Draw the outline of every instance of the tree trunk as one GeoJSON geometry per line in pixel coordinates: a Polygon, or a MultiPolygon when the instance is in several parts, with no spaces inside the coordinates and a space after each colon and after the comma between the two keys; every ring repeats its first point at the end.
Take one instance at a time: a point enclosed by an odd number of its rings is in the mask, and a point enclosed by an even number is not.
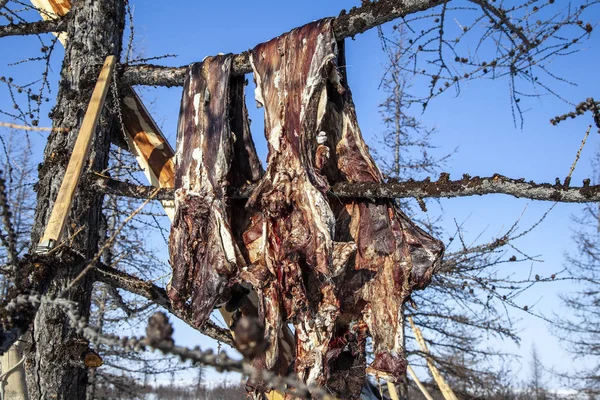
{"type": "MultiPolygon", "coordinates": [[[[55,131],[50,135],[44,154],[44,161],[39,168],[38,197],[31,245],[34,249],[42,235],[63,177],[75,141],[102,64],[108,55],[120,55],[125,12],[123,0],[80,0],[74,3],[68,29],[68,41],[62,68],[57,103],[51,114],[54,127],[68,128],[69,132],[55,131]]],[[[70,325],[64,310],[51,304],[41,304],[32,328],[31,342],[27,351],[26,367],[28,388],[31,399],[85,399],[87,380],[87,371],[81,357],[88,347],[88,343],[70,325]]],[[[101,215],[102,196],[96,193],[80,193],[75,199],[65,231],[65,238],[74,235],[69,246],[83,256],[81,262],[66,261],[52,271],[46,286],[48,295],[57,295],[66,288],[68,284],[85,266],[85,259],[89,260],[98,250],[99,232],[98,228],[101,215]]],[[[112,117],[105,107],[98,123],[87,166],[88,170],[101,170],[107,165],[111,124],[112,117]]],[[[79,281],[68,293],[68,298],[78,303],[80,315],[88,317],[92,280],[88,277],[79,281]]]]}

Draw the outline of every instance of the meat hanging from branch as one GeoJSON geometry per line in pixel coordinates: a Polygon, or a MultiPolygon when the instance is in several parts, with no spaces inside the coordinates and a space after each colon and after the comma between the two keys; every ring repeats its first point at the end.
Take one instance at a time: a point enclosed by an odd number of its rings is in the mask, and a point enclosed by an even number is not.
{"type": "MultiPolygon", "coordinates": [[[[403,318],[402,307],[414,289],[424,289],[441,263],[444,251],[443,244],[413,223],[391,200],[346,199],[342,200],[332,199],[331,205],[336,217],[336,241],[355,242],[358,248],[352,268],[346,269],[344,275],[337,278],[336,283],[340,290],[341,312],[337,332],[363,343],[365,323],[373,340],[374,359],[366,372],[396,382],[404,373],[407,365],[404,356],[403,318]]],[[[334,150],[326,161],[322,163],[322,170],[331,185],[342,182],[361,183],[383,183],[383,177],[370,154],[361,134],[345,71],[344,42],[339,42],[338,69],[330,75],[327,93],[328,99],[324,118],[319,128],[321,137],[327,138],[323,145],[334,150]]],[[[335,378],[333,373],[329,385],[339,385],[341,377],[335,378]]]]}
{"type": "Polygon", "coordinates": [[[175,189],[175,215],[169,240],[170,260],[173,271],[172,279],[168,286],[168,295],[175,308],[184,308],[189,305],[192,310],[195,324],[201,326],[215,307],[229,300],[230,290],[239,269],[246,264],[232,233],[227,197],[227,190],[232,158],[234,153],[230,119],[230,85],[231,55],[206,58],[202,63],[190,64],[185,81],[180,113],[177,139],[175,189]]]}
{"type": "Polygon", "coordinates": [[[241,275],[262,289],[265,324],[270,335],[277,335],[282,324],[289,321],[294,323],[296,335],[296,372],[306,383],[323,385],[346,398],[358,397],[364,382],[366,365],[365,346],[367,335],[373,336],[375,359],[366,371],[393,381],[399,379],[405,371],[402,306],[413,289],[424,289],[441,260],[444,246],[414,224],[390,201],[371,202],[367,200],[325,202],[328,185],[340,182],[383,182],[382,175],[375,164],[361,135],[345,75],[337,67],[345,65],[343,50],[339,51],[329,20],[322,20],[297,29],[252,49],[250,58],[257,86],[256,100],[265,107],[265,132],[269,146],[267,172],[250,198],[249,204],[260,210],[251,229],[245,233],[246,244],[254,256],[241,275]]]}
{"type": "MultiPolygon", "coordinates": [[[[324,386],[343,398],[359,398],[366,372],[396,382],[405,372],[402,307],[413,290],[425,288],[442,259],[444,246],[409,220],[391,200],[327,199],[329,186],[341,182],[384,182],[362,137],[344,70],[344,45],[335,41],[330,18],[309,24],[255,47],[249,54],[256,83],[256,101],[265,108],[265,133],[269,149],[267,171],[263,172],[252,142],[243,99],[243,80],[230,78],[231,58],[227,56],[212,57],[191,66],[184,88],[178,136],[176,186],[176,217],[171,231],[170,246],[173,276],[168,293],[174,305],[192,308],[196,324],[202,325],[214,307],[230,299],[229,308],[239,308],[237,315],[252,316],[265,336],[264,352],[252,352],[255,366],[285,374],[290,364],[281,354],[290,354],[288,322],[295,327],[295,358],[293,366],[299,378],[309,384],[324,386]],[[259,181],[248,202],[227,199],[227,186],[259,181]],[[250,283],[258,295],[255,304],[236,300],[236,289],[250,283]],[[375,360],[367,367],[365,349],[368,336],[372,336],[375,360]]],[[[250,389],[259,392],[266,390],[260,382],[249,382],[250,389]]]]}
{"type": "Polygon", "coordinates": [[[318,116],[318,101],[324,89],[327,70],[335,56],[335,45],[329,20],[299,28],[253,49],[250,53],[256,84],[256,99],[265,109],[265,129],[269,150],[267,171],[248,201],[248,206],[261,211],[255,216],[252,227],[245,233],[245,241],[251,255],[251,265],[243,271],[242,276],[257,288],[267,335],[271,344],[266,355],[266,367],[271,368],[276,362],[277,346],[284,322],[294,321],[296,336],[296,353],[295,368],[300,377],[308,383],[323,385],[323,355],[332,336],[339,309],[332,279],[335,273],[334,255],[348,245],[334,246],[333,240],[335,220],[326,198],[328,183],[314,166],[313,148],[318,116]]]}
{"type": "MultiPolygon", "coordinates": [[[[195,325],[201,326],[216,306],[226,303],[226,310],[233,313],[229,322],[234,330],[236,321],[245,316],[263,324],[264,318],[257,319],[258,313],[256,295],[243,286],[238,277],[239,270],[251,260],[242,238],[251,221],[251,212],[246,210],[244,200],[227,198],[227,189],[230,184],[237,186],[258,181],[264,173],[250,133],[248,114],[245,104],[245,78],[231,75],[231,55],[206,58],[202,63],[195,63],[189,66],[182,98],[175,165],[176,213],[169,240],[170,259],[173,275],[167,292],[174,308],[192,312],[195,325]]],[[[294,339],[286,326],[275,348],[276,368],[271,364],[270,369],[285,375],[294,357],[294,339]]],[[[256,368],[265,368],[265,353],[249,349],[256,354],[253,363],[256,368]]],[[[267,387],[258,383],[257,388],[264,391],[267,387]]],[[[262,348],[262,343],[254,343],[255,348],[262,348]]]]}

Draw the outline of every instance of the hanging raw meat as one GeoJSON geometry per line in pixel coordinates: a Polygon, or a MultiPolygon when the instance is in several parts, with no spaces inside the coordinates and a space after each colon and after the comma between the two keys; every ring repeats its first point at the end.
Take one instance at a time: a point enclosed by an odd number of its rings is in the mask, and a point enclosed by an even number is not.
{"type": "Polygon", "coordinates": [[[257,287],[262,298],[260,306],[271,344],[265,367],[270,368],[276,361],[277,336],[285,322],[294,322],[297,342],[295,368],[299,377],[308,383],[322,385],[345,398],[358,398],[364,380],[366,366],[365,349],[367,335],[372,336],[375,358],[367,370],[380,377],[395,381],[405,373],[402,306],[413,290],[425,287],[442,257],[443,245],[415,225],[398,209],[393,201],[347,200],[331,199],[331,206],[324,196],[330,184],[341,182],[383,182],[382,177],[372,158],[359,130],[354,107],[344,74],[338,71],[337,65],[345,66],[343,55],[339,58],[330,20],[322,20],[294,30],[252,50],[251,57],[257,89],[256,100],[265,107],[265,132],[269,146],[268,169],[248,203],[262,212],[254,216],[253,223],[243,237],[252,263],[241,275],[257,287]]]}
{"type": "MultiPolygon", "coordinates": [[[[169,240],[170,262],[173,269],[173,275],[168,287],[168,294],[174,307],[182,308],[187,305],[192,309],[195,324],[200,327],[215,307],[228,300],[233,279],[245,262],[232,233],[228,205],[227,192],[233,149],[233,140],[230,122],[230,85],[231,55],[206,58],[202,63],[190,64],[185,81],[178,128],[176,157],[175,196],[176,213],[169,240]]],[[[253,164],[251,174],[259,174],[260,170],[253,164]]],[[[248,143],[244,137],[241,143],[248,143]]]]}
{"type": "MultiPolygon", "coordinates": [[[[245,184],[258,182],[264,173],[251,136],[247,109],[245,103],[245,89],[246,82],[243,76],[231,76],[230,92],[231,112],[230,120],[232,133],[235,138],[233,147],[234,153],[230,173],[230,182],[235,187],[239,187],[245,184]]],[[[273,372],[286,376],[295,353],[294,338],[287,326],[283,326],[280,335],[272,334],[270,328],[266,341],[267,346],[260,342],[254,341],[253,346],[267,347],[266,351],[257,351],[252,358],[252,365],[259,370],[266,368],[266,358],[276,361],[270,363],[269,369],[273,372]]],[[[260,326],[254,329],[265,330],[265,321],[273,320],[264,317],[264,312],[269,309],[267,301],[270,297],[263,292],[259,283],[254,281],[254,287],[259,293],[246,291],[238,284],[234,285],[234,293],[238,289],[242,290],[228,306],[234,312],[232,329],[239,329],[236,325],[238,320],[243,317],[251,317],[245,320],[257,321],[260,326]]],[[[236,241],[248,265],[256,260],[255,254],[249,252],[244,243],[243,235],[257,218],[246,206],[246,200],[233,198],[230,202],[232,228],[236,241]]],[[[247,384],[248,390],[263,394],[267,389],[267,382],[250,380],[247,384]]]]}
{"type": "MultiPolygon", "coordinates": [[[[244,244],[242,236],[251,223],[251,214],[245,207],[246,200],[226,198],[229,185],[237,187],[258,181],[264,173],[251,136],[244,90],[246,83],[244,77],[230,76],[232,56],[207,57],[203,62],[190,65],[185,81],[180,115],[176,161],[176,217],[173,223],[169,244],[173,276],[167,290],[174,307],[192,310],[195,324],[200,327],[216,306],[228,301],[227,308],[231,315],[232,330],[237,320],[243,316],[263,322],[265,317],[258,319],[257,303],[264,298],[244,288],[238,277],[239,269],[247,264],[251,258],[244,244]]],[[[294,338],[286,326],[276,343],[273,357],[277,360],[277,366],[270,365],[271,370],[285,375],[294,357],[294,338]]],[[[253,360],[254,367],[264,368],[266,356],[257,351],[253,360]]],[[[267,388],[262,382],[254,383],[260,391],[267,388]]]]}
{"type": "MultiPolygon", "coordinates": [[[[425,288],[442,259],[443,245],[409,220],[392,200],[349,199],[327,198],[329,186],[339,182],[384,182],[361,135],[344,69],[343,42],[337,45],[330,20],[321,20],[294,30],[251,50],[250,58],[257,87],[255,98],[265,109],[265,132],[269,150],[267,171],[262,170],[250,134],[244,100],[244,78],[230,78],[231,56],[208,57],[203,63],[191,64],[185,84],[178,133],[176,183],[176,213],[169,244],[174,275],[167,291],[175,307],[191,306],[197,326],[203,323],[215,306],[228,301],[229,310],[236,310],[233,320],[246,315],[245,323],[257,323],[265,341],[253,348],[247,343],[239,344],[253,359],[253,366],[286,375],[292,358],[297,376],[307,383],[323,386],[341,398],[358,399],[367,373],[396,382],[405,372],[402,308],[413,290],[425,288]],[[259,182],[248,202],[227,199],[227,187],[259,182]],[[369,336],[373,338],[374,361],[367,367],[366,345],[369,336]],[[295,327],[295,349],[290,344],[289,322],[295,327]],[[248,299],[247,284],[251,284],[257,295],[253,302],[248,299]]],[[[267,390],[263,382],[249,382],[249,389],[257,393],[267,390]]]]}
{"type": "MultiPolygon", "coordinates": [[[[368,368],[367,372],[394,382],[403,375],[407,365],[404,356],[403,318],[402,307],[413,290],[425,288],[435,270],[440,265],[444,250],[443,244],[418,227],[401,212],[394,201],[359,199],[346,200],[332,199],[331,203],[336,217],[336,241],[353,241],[358,247],[353,270],[346,270],[336,283],[340,289],[340,297],[343,301],[340,321],[351,321],[339,325],[338,331],[360,343],[364,342],[363,323],[367,324],[369,334],[373,339],[374,360],[368,368]]],[[[339,73],[331,73],[328,88],[328,100],[324,119],[318,129],[327,140],[324,144],[331,149],[331,157],[322,165],[322,170],[332,185],[338,182],[368,182],[383,183],[383,178],[370,154],[361,134],[344,69],[339,73]]],[[[340,43],[338,66],[346,66],[342,42],[340,43]]],[[[338,384],[334,378],[329,384],[338,384]]]]}
{"type": "MultiPolygon", "coordinates": [[[[318,122],[323,110],[318,108],[326,88],[326,78],[336,56],[336,46],[329,19],[299,28],[254,48],[250,56],[256,84],[256,101],[265,106],[265,129],[269,150],[267,171],[249,200],[249,205],[261,210],[244,236],[253,264],[242,275],[254,285],[262,296],[262,306],[267,336],[272,342],[267,354],[266,365],[268,369],[276,362],[277,342],[284,322],[294,321],[297,342],[295,368],[300,378],[309,383],[323,385],[324,356],[331,338],[339,310],[335,286],[332,279],[335,274],[334,252],[333,240],[335,221],[326,197],[327,181],[316,169],[314,155],[318,122]]],[[[343,253],[347,246],[342,246],[335,253],[343,253]]]]}

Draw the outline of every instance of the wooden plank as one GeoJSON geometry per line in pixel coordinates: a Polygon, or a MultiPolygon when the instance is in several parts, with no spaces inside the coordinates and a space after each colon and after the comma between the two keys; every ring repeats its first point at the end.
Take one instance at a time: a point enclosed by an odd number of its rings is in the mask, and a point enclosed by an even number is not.
{"type": "Polygon", "coordinates": [[[0,377],[0,397],[7,400],[29,400],[29,398],[26,383],[26,379],[23,367],[23,342],[19,341],[12,345],[8,351],[4,353],[0,361],[1,370],[0,377]]]}
{"type": "Polygon", "coordinates": [[[407,365],[407,370],[409,374],[417,386],[421,391],[424,396],[427,400],[434,400],[433,398],[425,387],[420,381],[416,375],[416,374],[410,365],[407,365]]]}
{"type": "MultiPolygon", "coordinates": [[[[43,20],[53,19],[62,17],[67,14],[70,10],[72,5],[71,0],[31,0],[32,5],[37,8],[43,20]]],[[[58,39],[64,47],[66,45],[67,37],[67,33],[65,32],[58,33],[54,32],[53,34],[58,37],[58,39]]]]}
{"type": "Polygon", "coordinates": [[[415,338],[421,349],[426,355],[426,361],[431,373],[439,388],[445,400],[458,400],[458,399],[453,391],[434,364],[429,354],[430,354],[423,336],[421,331],[416,325],[413,320],[409,315],[408,320],[415,335],[415,338]]]}
{"type": "Polygon", "coordinates": [[[81,126],[66,171],[43,236],[38,247],[38,251],[43,252],[52,248],[54,244],[60,240],[73,199],[77,187],[86,162],[94,133],[109,87],[116,62],[116,56],[108,56],[102,68],[81,126]]]}
{"type": "MultiPolygon", "coordinates": [[[[173,188],[175,171],[174,162],[174,151],[137,94],[132,87],[123,88],[123,95],[121,103],[123,123],[126,131],[125,137],[130,150],[134,155],[138,163],[143,169],[148,181],[154,186],[164,188],[173,188]]],[[[174,217],[174,201],[161,201],[168,217],[172,221],[174,217]]]]}

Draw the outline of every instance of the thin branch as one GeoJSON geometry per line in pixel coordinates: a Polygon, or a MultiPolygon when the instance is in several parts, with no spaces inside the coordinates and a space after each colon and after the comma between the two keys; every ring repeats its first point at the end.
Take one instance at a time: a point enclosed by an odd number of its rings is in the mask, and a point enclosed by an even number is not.
{"type": "MultiPolygon", "coordinates": [[[[95,279],[114,287],[122,289],[145,298],[159,305],[191,326],[195,329],[191,312],[182,311],[173,309],[167,295],[165,290],[149,282],[105,265],[98,263],[95,270],[95,279]]],[[[233,345],[232,337],[229,332],[218,326],[208,319],[200,330],[204,334],[218,341],[231,345],[233,345]]]]}
{"type": "Polygon", "coordinates": [[[579,149],[576,155],[575,159],[565,180],[566,183],[570,182],[573,173],[580,158],[583,149],[585,145],[590,132],[592,127],[590,124],[585,134],[579,149]]]}
{"type": "Polygon", "coordinates": [[[125,225],[139,213],[156,195],[160,189],[156,188],[145,201],[135,210],[126,218],[123,221],[119,227],[115,231],[112,236],[108,239],[94,257],[87,265],[68,285],[64,290],[63,293],[65,293],[74,287],[74,285],[86,275],[97,263],[106,250],[111,247],[114,241],[120,234],[125,225]]]}
{"type": "Polygon", "coordinates": [[[6,183],[2,175],[2,171],[0,171],[0,212],[2,215],[4,227],[7,233],[7,237],[6,239],[8,260],[9,264],[16,266],[17,260],[17,237],[13,226],[12,219],[8,198],[6,183]]]}
{"type": "Polygon", "coordinates": [[[10,36],[25,35],[58,32],[63,32],[67,30],[68,19],[67,17],[55,20],[40,21],[28,23],[11,24],[2,26],[0,26],[0,37],[10,36]]]}
{"type": "MultiPolygon", "coordinates": [[[[590,185],[589,179],[584,180],[582,187],[571,187],[558,182],[554,184],[545,183],[527,182],[523,179],[511,179],[498,174],[491,177],[471,177],[465,174],[461,180],[450,181],[448,174],[442,173],[438,181],[432,181],[428,179],[420,181],[390,182],[381,184],[373,183],[338,183],[332,187],[329,196],[336,198],[394,199],[399,198],[448,198],[492,194],[505,194],[520,198],[567,203],[577,203],[596,202],[600,201],[600,185],[590,185]]],[[[89,190],[98,191],[108,194],[142,199],[147,198],[156,188],[151,186],[135,185],[100,176],[88,177],[88,184],[83,186],[89,190]]],[[[254,189],[255,185],[246,185],[240,188],[232,188],[230,194],[231,198],[240,199],[248,198],[254,189]]],[[[172,200],[174,196],[172,189],[161,189],[154,198],[158,200],[172,200]]]]}
{"type": "Polygon", "coordinates": [[[35,131],[46,131],[53,132],[51,131],[60,132],[68,132],[69,130],[68,128],[52,127],[41,127],[22,125],[4,122],[0,122],[0,127],[6,127],[14,129],[22,130],[35,131]]]}
{"type": "MultiPolygon", "coordinates": [[[[347,12],[343,9],[338,17],[333,19],[334,34],[338,40],[351,37],[395,19],[417,12],[429,9],[445,2],[444,0],[412,0],[408,1],[392,0],[380,0],[378,1],[363,1],[363,5],[354,8],[347,12]]],[[[126,66],[123,72],[122,82],[131,85],[174,86],[182,86],[185,72],[187,67],[165,67],[146,64],[147,65],[126,66]]],[[[249,52],[246,51],[237,55],[233,58],[232,75],[241,75],[253,72],[249,60],[249,52]]]]}
{"type": "Polygon", "coordinates": [[[483,10],[487,10],[493,14],[512,32],[517,35],[526,47],[527,48],[533,47],[531,43],[527,37],[523,32],[523,30],[520,26],[516,26],[511,22],[509,17],[507,17],[505,10],[497,8],[488,3],[487,0],[469,0],[472,2],[479,5],[483,10]]]}

